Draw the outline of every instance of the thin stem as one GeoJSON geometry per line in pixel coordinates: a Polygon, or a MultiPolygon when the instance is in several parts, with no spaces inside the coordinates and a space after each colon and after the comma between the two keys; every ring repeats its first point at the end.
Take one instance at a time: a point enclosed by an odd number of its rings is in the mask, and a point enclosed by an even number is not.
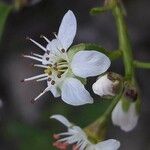
{"type": "Polygon", "coordinates": [[[94,143],[98,143],[97,142],[105,139],[106,134],[107,124],[110,118],[112,112],[114,108],[120,99],[122,95],[123,91],[123,87],[122,87],[119,94],[115,97],[114,98],[111,103],[102,116],[101,116],[95,121],[89,125],[85,128],[84,129],[84,130],[88,136],[94,143]]]}
{"type": "MultiPolygon", "coordinates": [[[[119,94],[113,99],[111,103],[102,116],[104,119],[104,120],[108,120],[110,116],[111,113],[116,105],[120,99],[122,95],[123,91],[123,86],[119,94]]],[[[98,119],[101,120],[101,117],[98,119]]]]}
{"type": "Polygon", "coordinates": [[[150,63],[137,61],[135,59],[134,64],[134,66],[138,68],[146,69],[150,69],[150,63]]]}
{"type": "Polygon", "coordinates": [[[125,21],[123,11],[121,6],[118,0],[115,7],[113,7],[112,11],[115,19],[118,32],[119,45],[119,49],[122,50],[123,54],[124,65],[125,69],[125,77],[130,80],[131,80],[134,75],[133,58],[132,49],[129,36],[128,33],[125,21]]]}

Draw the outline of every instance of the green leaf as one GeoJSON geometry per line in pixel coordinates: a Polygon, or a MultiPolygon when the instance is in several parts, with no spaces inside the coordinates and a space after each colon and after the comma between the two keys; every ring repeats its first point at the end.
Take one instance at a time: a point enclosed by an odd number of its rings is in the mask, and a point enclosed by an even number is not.
{"type": "Polygon", "coordinates": [[[0,2],[0,41],[4,30],[4,28],[7,18],[13,7],[9,5],[3,4],[5,3],[0,2]]]}

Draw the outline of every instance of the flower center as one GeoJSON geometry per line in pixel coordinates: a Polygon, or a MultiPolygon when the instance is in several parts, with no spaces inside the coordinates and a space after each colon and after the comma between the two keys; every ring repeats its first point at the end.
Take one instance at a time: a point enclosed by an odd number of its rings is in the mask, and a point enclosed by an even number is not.
{"type": "Polygon", "coordinates": [[[55,84],[55,80],[62,77],[63,74],[67,71],[68,67],[68,62],[66,60],[62,59],[60,60],[52,65],[53,64],[49,64],[48,66],[49,67],[45,69],[44,72],[46,75],[47,73],[49,77],[48,81],[51,81],[51,84],[54,85],[55,84]]]}

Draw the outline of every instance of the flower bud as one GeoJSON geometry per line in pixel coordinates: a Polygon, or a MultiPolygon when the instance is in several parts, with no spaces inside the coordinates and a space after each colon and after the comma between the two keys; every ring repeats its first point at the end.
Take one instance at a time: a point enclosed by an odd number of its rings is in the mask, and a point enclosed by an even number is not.
{"type": "Polygon", "coordinates": [[[99,77],[97,81],[93,84],[92,88],[95,94],[96,94],[102,97],[107,98],[111,98],[117,94],[122,85],[122,77],[118,74],[112,72],[108,72],[110,73],[106,73],[105,75],[99,77]]]}
{"type": "Polygon", "coordinates": [[[112,113],[112,121],[114,125],[118,126],[124,131],[128,132],[134,129],[138,122],[140,106],[141,106],[139,96],[136,88],[132,85],[129,84],[125,86],[124,92],[120,100],[116,106],[115,107],[112,113]]]}

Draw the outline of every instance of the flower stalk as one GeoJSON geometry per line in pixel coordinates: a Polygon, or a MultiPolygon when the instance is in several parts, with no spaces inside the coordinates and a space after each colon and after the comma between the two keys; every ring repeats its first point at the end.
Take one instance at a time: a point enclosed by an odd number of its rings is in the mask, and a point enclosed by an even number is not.
{"type": "Polygon", "coordinates": [[[135,60],[134,62],[134,66],[137,68],[146,69],[150,69],[150,63],[146,62],[142,62],[138,61],[135,60]]]}
{"type": "Polygon", "coordinates": [[[132,79],[134,75],[133,56],[132,49],[132,48],[128,32],[127,27],[125,21],[124,15],[121,5],[118,0],[114,0],[116,1],[116,5],[112,10],[116,23],[118,33],[119,45],[119,49],[122,50],[123,56],[124,65],[125,69],[125,78],[129,80],[133,80],[132,79]]]}
{"type": "Polygon", "coordinates": [[[121,88],[120,93],[116,96],[114,98],[111,103],[102,116],[101,116],[95,121],[91,124],[85,128],[84,129],[84,130],[90,139],[91,140],[96,143],[105,139],[106,134],[107,124],[110,118],[110,114],[111,114],[114,108],[120,99],[122,95],[123,91],[123,88],[121,88]]]}

